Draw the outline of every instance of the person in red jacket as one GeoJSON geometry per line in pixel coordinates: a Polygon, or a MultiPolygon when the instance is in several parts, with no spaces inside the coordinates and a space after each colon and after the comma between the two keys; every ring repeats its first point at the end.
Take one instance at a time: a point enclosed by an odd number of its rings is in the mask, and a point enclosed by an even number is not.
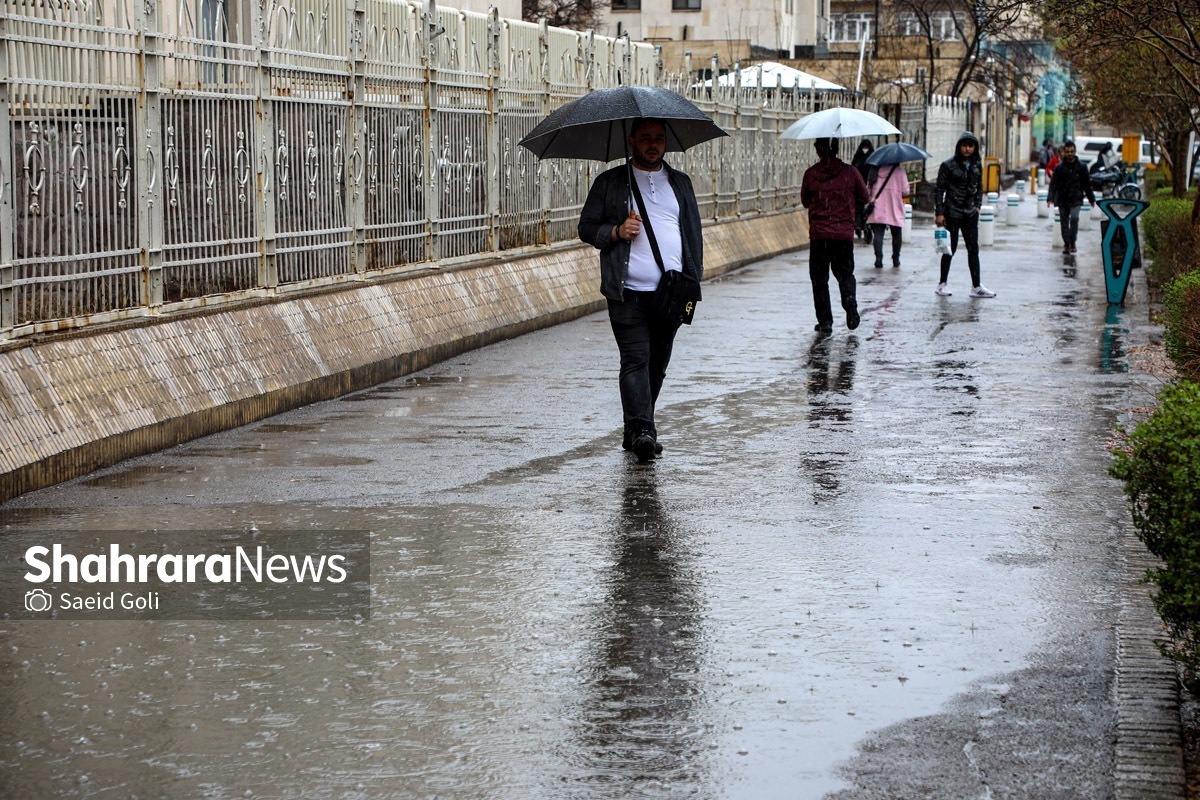
{"type": "Polygon", "coordinates": [[[829,275],[831,270],[838,283],[848,330],[856,330],[860,321],[857,305],[853,253],[856,205],[866,204],[869,198],[864,181],[858,170],[837,158],[837,138],[814,140],[820,162],[806,170],[802,178],[801,201],[809,213],[810,253],[810,271],[817,322],[814,330],[823,335],[831,335],[833,322],[829,289],[829,275]]]}

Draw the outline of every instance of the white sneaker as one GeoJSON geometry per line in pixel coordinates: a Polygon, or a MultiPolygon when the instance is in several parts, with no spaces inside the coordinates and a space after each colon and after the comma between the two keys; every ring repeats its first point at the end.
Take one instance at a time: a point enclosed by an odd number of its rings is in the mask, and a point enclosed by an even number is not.
{"type": "Polygon", "coordinates": [[[952,296],[952,291],[948,287],[946,283],[939,283],[935,290],[935,294],[942,296],[952,296]]]}
{"type": "Polygon", "coordinates": [[[970,297],[975,298],[995,298],[996,293],[981,285],[974,287],[970,293],[970,297]]]}

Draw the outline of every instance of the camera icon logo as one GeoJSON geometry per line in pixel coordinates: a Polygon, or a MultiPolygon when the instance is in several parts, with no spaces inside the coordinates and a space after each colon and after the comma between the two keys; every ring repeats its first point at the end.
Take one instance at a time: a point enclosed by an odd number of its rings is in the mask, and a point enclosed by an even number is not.
{"type": "Polygon", "coordinates": [[[39,588],[30,591],[25,594],[25,610],[35,612],[43,612],[48,610],[53,607],[52,595],[39,588]]]}

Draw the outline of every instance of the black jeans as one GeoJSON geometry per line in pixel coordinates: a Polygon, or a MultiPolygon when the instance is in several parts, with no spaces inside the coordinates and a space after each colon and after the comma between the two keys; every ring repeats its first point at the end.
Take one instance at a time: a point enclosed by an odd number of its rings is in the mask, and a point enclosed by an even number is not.
{"type": "Polygon", "coordinates": [[[978,214],[960,218],[946,216],[945,221],[951,244],[951,254],[943,254],[941,258],[940,283],[946,283],[948,278],[950,265],[953,254],[957,252],[960,230],[967,250],[968,265],[973,288],[981,285],[978,234],[978,214]]]}
{"type": "Polygon", "coordinates": [[[659,320],[653,312],[653,292],[624,289],[624,303],[608,299],[609,318],[620,355],[619,383],[625,430],[635,436],[643,431],[647,431],[657,438],[654,416],[655,407],[672,353],[673,341],[679,326],[659,320]]]}
{"type": "Polygon", "coordinates": [[[1059,207],[1061,231],[1065,247],[1071,247],[1076,246],[1079,226],[1079,219],[1082,203],[1068,208],[1059,207]]]}
{"type": "Polygon", "coordinates": [[[902,232],[901,227],[872,223],[870,226],[873,233],[873,241],[875,257],[875,266],[882,266],[883,260],[883,237],[885,230],[890,231],[892,244],[891,249],[893,266],[899,266],[902,242],[901,238],[902,232]]]}
{"type": "Polygon", "coordinates": [[[815,308],[818,324],[832,326],[833,320],[829,290],[829,277],[831,270],[838,283],[843,309],[848,313],[857,310],[853,250],[853,240],[813,239],[810,244],[810,272],[815,308]]]}

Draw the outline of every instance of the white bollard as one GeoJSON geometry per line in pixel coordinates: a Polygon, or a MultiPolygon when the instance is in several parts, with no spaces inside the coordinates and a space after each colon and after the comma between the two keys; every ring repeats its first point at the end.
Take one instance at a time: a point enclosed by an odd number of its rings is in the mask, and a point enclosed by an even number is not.
{"type": "Polygon", "coordinates": [[[1093,229],[1092,220],[1092,205],[1085,199],[1081,207],[1079,221],[1079,230],[1089,231],[1093,229]]]}
{"type": "Polygon", "coordinates": [[[1007,197],[1007,211],[1006,224],[1009,226],[1017,226],[1019,222],[1019,216],[1020,196],[1016,194],[1009,194],[1007,197]]]}
{"type": "Polygon", "coordinates": [[[979,227],[979,244],[982,246],[993,246],[995,238],[995,208],[990,205],[985,205],[980,208],[979,227]]]}
{"type": "Polygon", "coordinates": [[[1037,217],[1045,217],[1049,216],[1048,197],[1048,190],[1038,190],[1037,197],[1037,217]]]}
{"type": "Polygon", "coordinates": [[[1047,186],[1047,179],[1045,171],[1039,168],[1037,180],[1037,185],[1039,189],[1047,186]]]}
{"type": "Polygon", "coordinates": [[[985,203],[994,207],[995,208],[1000,206],[999,198],[999,194],[996,192],[988,192],[986,195],[985,203]]]}
{"type": "Polygon", "coordinates": [[[1023,198],[1027,192],[1026,191],[1026,180],[1018,180],[1016,183],[1016,193],[1023,198]]]}
{"type": "Polygon", "coordinates": [[[1099,221],[1104,219],[1105,215],[1098,202],[1095,206],[1092,206],[1090,217],[1091,221],[1099,221]]]}
{"type": "Polygon", "coordinates": [[[901,239],[902,243],[910,243],[912,240],[912,225],[913,213],[911,204],[906,203],[904,206],[904,224],[902,228],[902,234],[901,239]]]}
{"type": "Polygon", "coordinates": [[[1058,206],[1054,206],[1052,241],[1053,246],[1057,248],[1061,248],[1065,245],[1062,236],[1060,210],[1058,206]]]}

